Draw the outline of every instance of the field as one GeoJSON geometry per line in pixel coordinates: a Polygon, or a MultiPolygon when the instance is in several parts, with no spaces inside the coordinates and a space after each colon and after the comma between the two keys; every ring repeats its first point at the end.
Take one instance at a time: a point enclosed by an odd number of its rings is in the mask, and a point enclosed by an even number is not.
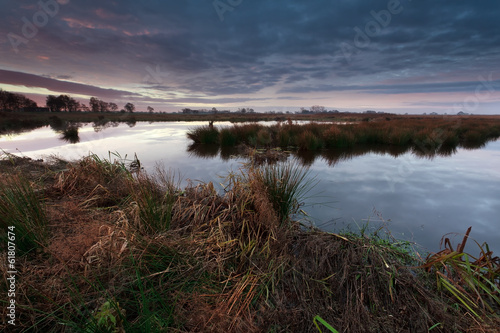
{"type": "MultiPolygon", "coordinates": [[[[125,161],[118,156],[110,156],[108,161],[92,155],[71,163],[56,159],[45,163],[3,154],[0,164],[0,208],[2,231],[14,226],[16,249],[16,330],[30,332],[292,332],[361,332],[494,332],[500,323],[500,260],[484,247],[481,258],[474,258],[463,252],[467,237],[456,247],[447,242],[444,251],[428,256],[414,252],[408,243],[398,241],[382,230],[370,235],[362,229],[357,233],[332,234],[309,228],[298,221],[302,201],[314,184],[307,176],[307,169],[294,164],[245,165],[240,172],[228,174],[224,191],[217,191],[212,183],[193,184],[181,190],[177,176],[161,169],[150,175],[141,170],[139,160],[125,161]]],[[[1,329],[8,329],[7,298],[3,297],[1,329]]],[[[3,276],[7,277],[7,252],[5,246],[1,254],[3,276]]],[[[0,286],[3,295],[7,294],[9,286],[5,278],[0,286]]],[[[6,244],[6,232],[1,241],[6,244]]]]}

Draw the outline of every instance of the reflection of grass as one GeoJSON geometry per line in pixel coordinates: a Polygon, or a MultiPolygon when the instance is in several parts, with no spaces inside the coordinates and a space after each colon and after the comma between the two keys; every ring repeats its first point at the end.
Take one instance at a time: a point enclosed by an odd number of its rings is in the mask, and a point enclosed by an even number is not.
{"type": "MultiPolygon", "coordinates": [[[[23,257],[21,279],[16,280],[17,296],[24,320],[18,323],[18,330],[57,332],[75,331],[156,332],[165,331],[266,332],[275,331],[314,332],[315,324],[351,332],[383,331],[388,332],[414,331],[423,333],[440,322],[447,331],[486,330],[498,323],[498,316],[490,314],[487,308],[470,306],[482,321],[469,316],[469,308],[453,308],[454,296],[439,292],[431,275],[417,267],[417,258],[395,244],[376,235],[333,234],[305,228],[292,218],[311,185],[305,169],[293,164],[277,164],[269,166],[246,166],[238,173],[230,174],[220,192],[212,183],[191,184],[181,191],[170,173],[145,174],[139,167],[132,172],[119,157],[114,162],[93,155],[68,165],[64,170],[43,178],[50,181],[44,185],[30,179],[33,189],[43,188],[44,200],[38,211],[45,213],[47,241],[38,255],[23,257]]],[[[3,200],[5,191],[17,188],[16,178],[1,174],[3,200]]],[[[32,205],[42,201],[38,197],[26,204],[32,205]]],[[[476,269],[473,262],[461,270],[476,269]]],[[[10,207],[4,211],[19,211],[22,205],[17,208],[10,207]]],[[[6,275],[6,266],[1,264],[2,275],[6,275]]],[[[0,287],[4,293],[8,290],[4,282],[0,287]]],[[[498,283],[493,276],[489,282],[498,283]]]]}

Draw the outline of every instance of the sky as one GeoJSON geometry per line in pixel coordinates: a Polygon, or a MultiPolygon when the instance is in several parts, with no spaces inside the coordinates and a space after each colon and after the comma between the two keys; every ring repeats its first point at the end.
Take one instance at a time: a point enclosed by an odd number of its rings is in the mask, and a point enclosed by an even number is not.
{"type": "Polygon", "coordinates": [[[272,0],[180,0],[174,1],[138,0],[1,0],[0,5],[0,89],[25,94],[43,106],[47,95],[67,94],[86,104],[92,96],[122,106],[131,101],[140,111],[151,105],[156,111],[176,112],[183,108],[215,108],[233,111],[243,107],[263,111],[295,111],[317,105],[337,110],[358,112],[368,110],[402,113],[447,113],[500,114],[500,1],[360,0],[272,0]]]}

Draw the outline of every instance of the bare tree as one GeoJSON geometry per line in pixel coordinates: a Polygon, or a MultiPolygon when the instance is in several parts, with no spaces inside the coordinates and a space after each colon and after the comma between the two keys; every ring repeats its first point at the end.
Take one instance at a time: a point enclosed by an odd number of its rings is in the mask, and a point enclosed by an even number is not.
{"type": "Polygon", "coordinates": [[[124,107],[124,108],[127,112],[132,113],[135,111],[135,107],[134,104],[130,103],[127,103],[124,107]]]}
{"type": "Polygon", "coordinates": [[[118,110],[118,107],[116,103],[111,102],[110,104],[109,102],[109,109],[114,112],[118,110]]]}

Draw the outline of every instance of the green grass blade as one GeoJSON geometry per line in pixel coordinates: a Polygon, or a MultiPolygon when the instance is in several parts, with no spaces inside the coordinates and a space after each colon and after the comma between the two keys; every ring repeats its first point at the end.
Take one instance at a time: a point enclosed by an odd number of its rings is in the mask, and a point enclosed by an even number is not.
{"type": "Polygon", "coordinates": [[[318,323],[318,322],[320,323],[327,328],[330,332],[337,333],[339,332],[336,330],[328,323],[318,315],[316,315],[313,319],[313,321],[316,327],[319,331],[321,333],[322,333],[322,331],[318,323]]]}

